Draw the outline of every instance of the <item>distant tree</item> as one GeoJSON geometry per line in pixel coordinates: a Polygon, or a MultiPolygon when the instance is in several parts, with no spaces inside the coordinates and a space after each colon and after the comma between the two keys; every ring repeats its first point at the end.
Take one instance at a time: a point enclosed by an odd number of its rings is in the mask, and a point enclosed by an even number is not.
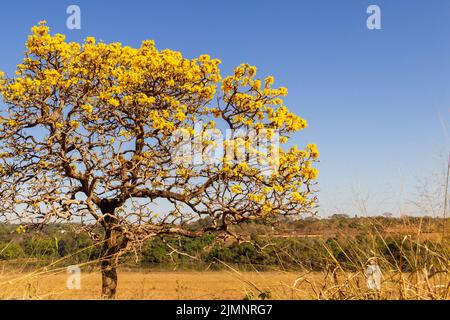
{"type": "MultiPolygon", "coordinates": [[[[318,173],[313,164],[319,155],[315,145],[311,144],[304,150],[293,147],[285,152],[276,146],[269,150],[278,156],[268,158],[268,164],[276,169],[268,175],[263,167],[254,167],[250,157],[231,161],[239,146],[244,145],[252,154],[265,155],[248,145],[249,137],[234,136],[225,141],[228,147],[219,163],[196,162],[189,155],[181,159],[175,151],[186,145],[177,134],[189,134],[188,143],[199,143],[192,135],[196,125],[203,122],[202,129],[216,130],[215,118],[220,126],[235,130],[254,130],[271,138],[276,132],[284,144],[293,133],[307,127],[306,121],[287,110],[281,98],[287,94],[287,88],[273,88],[273,77],[269,76],[262,80],[256,78],[256,68],[247,64],[237,67],[232,75],[222,79],[218,68],[220,61],[204,55],[194,59],[184,58],[179,52],[168,50],[157,51],[153,41],[144,41],[139,48],[130,48],[119,43],[105,44],[88,37],[83,44],[66,42],[63,34],[51,35],[45,22],[34,27],[26,45],[25,59],[18,65],[15,78],[0,74],[0,91],[7,108],[0,119],[0,194],[2,198],[0,211],[4,221],[12,220],[24,223],[45,223],[62,220],[81,223],[90,230],[92,238],[103,244],[101,263],[103,298],[114,298],[116,293],[118,260],[120,255],[141,245],[145,240],[164,235],[198,237],[209,231],[229,235],[229,226],[251,220],[267,219],[275,215],[299,215],[315,208],[316,195],[312,187],[318,173]],[[194,231],[189,227],[189,223],[206,216],[194,231]]],[[[213,140],[202,139],[199,148],[204,152],[212,150],[213,140]]]]}
{"type": "Polygon", "coordinates": [[[331,215],[330,219],[337,219],[335,220],[344,219],[350,219],[350,216],[346,214],[334,214],[332,215],[331,215]]]}

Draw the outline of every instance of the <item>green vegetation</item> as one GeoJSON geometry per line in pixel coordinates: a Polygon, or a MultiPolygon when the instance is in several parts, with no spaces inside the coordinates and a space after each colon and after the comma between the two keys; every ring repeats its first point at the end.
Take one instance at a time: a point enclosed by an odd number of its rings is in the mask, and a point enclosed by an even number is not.
{"type": "MultiPolygon", "coordinates": [[[[365,266],[368,258],[374,256],[383,257],[384,262],[405,272],[410,272],[427,265],[440,265],[442,259],[449,259],[449,239],[442,239],[442,219],[418,218],[351,218],[339,215],[326,219],[306,219],[294,221],[280,221],[275,232],[269,225],[258,223],[249,223],[234,230],[242,237],[243,241],[216,241],[213,234],[207,234],[195,239],[179,237],[157,238],[143,243],[138,261],[133,254],[121,257],[126,267],[169,269],[219,269],[231,265],[250,270],[269,270],[273,269],[322,271],[338,267],[347,271],[357,271],[365,266]],[[429,252],[440,252],[442,257],[435,257],[429,252]]],[[[21,235],[16,232],[18,225],[0,225],[0,260],[21,263],[28,258],[30,264],[43,264],[64,258],[64,264],[72,264],[94,262],[100,257],[101,245],[95,245],[86,233],[76,232],[77,226],[72,225],[54,224],[39,230],[29,230],[21,235]]],[[[194,230],[197,225],[191,225],[194,230]]]]}

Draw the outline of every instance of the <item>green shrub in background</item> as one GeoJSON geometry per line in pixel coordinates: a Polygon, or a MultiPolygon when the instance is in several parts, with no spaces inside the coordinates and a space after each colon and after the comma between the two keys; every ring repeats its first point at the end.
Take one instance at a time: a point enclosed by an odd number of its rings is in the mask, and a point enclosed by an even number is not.
{"type": "MultiPolygon", "coordinates": [[[[133,255],[123,256],[129,267],[155,267],[164,269],[173,267],[201,269],[208,267],[215,269],[225,267],[221,262],[253,270],[264,270],[280,268],[284,270],[305,270],[320,271],[335,268],[351,271],[362,271],[369,257],[376,256],[382,257],[387,269],[400,269],[405,272],[413,272],[425,266],[436,265],[436,271],[440,263],[437,259],[448,259],[450,247],[448,241],[428,240],[418,243],[403,235],[387,236],[378,236],[388,226],[398,226],[402,220],[398,219],[376,219],[367,224],[367,218],[350,218],[337,216],[327,220],[302,220],[280,225],[279,230],[285,229],[289,235],[294,230],[301,233],[308,232],[314,234],[322,230],[322,236],[313,238],[277,236],[278,230],[274,233],[270,228],[263,224],[256,223],[243,226],[241,232],[247,231],[247,238],[253,242],[214,242],[214,235],[206,234],[198,238],[156,238],[145,242],[142,247],[140,259],[137,264],[133,255]],[[328,235],[328,230],[340,226],[352,231],[328,235]],[[430,256],[431,251],[442,253],[442,257],[430,256]]],[[[95,245],[87,234],[75,233],[66,225],[51,225],[39,230],[28,230],[23,234],[17,234],[15,225],[0,225],[0,260],[11,260],[25,258],[34,258],[38,260],[58,260],[62,258],[65,264],[75,264],[98,260],[102,249],[101,244],[95,245]]],[[[440,228],[439,221],[429,220],[426,230],[432,232],[440,228]]],[[[411,218],[407,223],[420,223],[411,218]]]]}
{"type": "Polygon", "coordinates": [[[0,259],[2,260],[6,260],[23,258],[25,255],[24,251],[20,245],[15,243],[9,242],[10,243],[1,242],[0,245],[0,259]]]}

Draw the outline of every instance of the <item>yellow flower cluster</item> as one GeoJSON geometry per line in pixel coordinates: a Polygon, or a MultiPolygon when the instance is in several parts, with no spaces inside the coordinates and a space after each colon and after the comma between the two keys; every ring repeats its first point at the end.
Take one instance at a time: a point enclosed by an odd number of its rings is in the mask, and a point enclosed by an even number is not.
{"type": "Polygon", "coordinates": [[[8,81],[5,78],[5,73],[1,71],[0,72],[0,88],[5,85],[5,83],[8,81]]]}
{"type": "Polygon", "coordinates": [[[307,127],[307,123],[305,119],[303,119],[292,113],[288,111],[288,109],[284,106],[282,106],[275,111],[269,114],[269,120],[271,121],[275,128],[280,128],[286,126],[288,131],[296,131],[304,129],[307,127]]]}
{"type": "Polygon", "coordinates": [[[118,106],[119,108],[120,102],[116,99],[112,98],[108,100],[108,104],[112,106],[117,108],[118,106]]]}
{"type": "Polygon", "coordinates": [[[22,234],[26,232],[26,227],[22,225],[21,225],[17,227],[15,231],[16,231],[17,234],[22,234]]]}
{"type": "Polygon", "coordinates": [[[318,177],[318,169],[316,168],[311,167],[311,162],[309,161],[307,161],[303,167],[302,165],[302,170],[304,177],[308,180],[316,180],[318,177]]]}
{"type": "Polygon", "coordinates": [[[70,127],[74,129],[77,129],[78,128],[80,124],[79,122],[75,120],[71,120],[70,123],[70,127]]]}
{"type": "Polygon", "coordinates": [[[306,199],[298,192],[296,191],[291,193],[291,197],[292,201],[300,203],[304,203],[306,199]]]}
{"type": "Polygon", "coordinates": [[[140,105],[145,106],[149,106],[149,107],[155,103],[156,99],[156,98],[152,96],[148,96],[144,93],[139,93],[135,95],[135,101],[140,105]]]}
{"type": "Polygon", "coordinates": [[[180,176],[185,179],[189,178],[189,177],[191,173],[188,169],[181,167],[176,170],[176,174],[180,176]]]}
{"type": "Polygon", "coordinates": [[[235,194],[241,194],[242,192],[242,187],[239,185],[233,185],[231,188],[231,192],[235,194]]]}
{"type": "Polygon", "coordinates": [[[223,168],[221,168],[221,171],[226,174],[227,177],[234,180],[238,180],[244,177],[245,176],[254,174],[258,171],[257,170],[256,168],[252,167],[246,162],[240,162],[237,166],[233,167],[230,160],[224,157],[223,162],[223,168]]]}
{"type": "Polygon", "coordinates": [[[253,193],[248,195],[249,200],[255,202],[259,203],[265,201],[266,197],[264,194],[253,194],[253,193]]]}
{"type": "Polygon", "coordinates": [[[12,119],[8,119],[7,122],[8,125],[12,127],[14,127],[18,125],[18,122],[16,120],[12,119]]]}
{"type": "Polygon", "coordinates": [[[308,144],[306,148],[309,152],[310,154],[313,159],[317,159],[319,156],[319,152],[317,148],[317,145],[315,144],[308,144]]]}
{"type": "Polygon", "coordinates": [[[277,185],[273,187],[273,190],[277,192],[283,192],[284,190],[284,189],[281,185],[277,185]]]}
{"type": "MultiPolygon", "coordinates": [[[[295,194],[302,186],[306,184],[309,185],[310,183],[318,178],[318,170],[311,165],[318,155],[317,147],[312,144],[307,146],[306,150],[300,150],[296,147],[291,148],[285,152],[280,149],[279,164],[279,169],[276,174],[272,175],[272,179],[279,182],[272,185],[274,191],[279,192],[287,191],[291,192],[291,198],[296,199],[296,202],[303,203],[300,197],[295,194]],[[278,180],[282,176],[282,183],[278,180]]],[[[303,197],[306,197],[302,194],[299,194],[303,197]]]]}
{"type": "Polygon", "coordinates": [[[170,121],[167,121],[166,118],[168,118],[168,112],[164,112],[160,115],[161,114],[156,111],[151,111],[149,115],[149,117],[152,121],[152,125],[154,129],[158,129],[163,131],[169,134],[174,131],[176,127],[174,123],[170,121]]]}
{"type": "Polygon", "coordinates": [[[91,105],[82,105],[81,108],[83,110],[90,114],[92,114],[93,110],[93,106],[91,105]]]}
{"type": "MultiPolygon", "coordinates": [[[[142,175],[142,181],[150,177],[152,185],[164,187],[165,180],[174,176],[185,179],[206,176],[205,169],[197,168],[191,171],[184,168],[159,170],[157,174],[148,170],[139,171],[148,164],[157,165],[157,151],[166,147],[175,129],[181,129],[192,135],[196,124],[202,121],[205,129],[214,129],[216,125],[212,118],[218,118],[217,127],[226,122],[234,129],[255,129],[266,132],[269,139],[278,132],[282,142],[286,142],[292,133],[307,127],[306,121],[288,110],[282,99],[289,93],[285,87],[274,88],[275,80],[273,76],[258,78],[256,67],[246,64],[239,65],[231,75],[222,79],[219,69],[220,61],[204,54],[194,59],[187,59],[179,52],[166,49],[158,50],[153,41],[145,41],[136,49],[117,43],[107,44],[89,37],[82,44],[66,42],[64,35],[51,35],[48,26],[43,22],[33,28],[26,44],[27,50],[24,60],[17,66],[16,78],[8,78],[0,71],[0,92],[6,104],[16,107],[20,112],[11,111],[8,119],[0,119],[1,128],[13,132],[24,125],[27,114],[35,118],[26,120],[43,126],[67,131],[68,141],[81,144],[88,138],[76,130],[81,126],[98,134],[98,140],[105,144],[116,145],[136,138],[136,145],[143,140],[145,147],[126,159],[117,157],[119,166],[126,164],[142,175]]],[[[315,144],[308,144],[304,151],[294,148],[285,151],[274,145],[265,153],[259,150],[244,137],[225,141],[225,154],[222,164],[215,168],[225,188],[235,195],[243,193],[243,184],[251,194],[245,196],[241,195],[239,200],[254,202],[250,205],[265,213],[278,213],[279,205],[290,201],[304,205],[309,203],[308,194],[301,190],[318,178],[318,170],[312,166],[320,154],[315,144]],[[240,152],[249,152],[249,156],[257,155],[259,164],[277,165],[278,172],[266,177],[250,158],[235,160],[240,152]]],[[[216,147],[210,133],[203,135],[202,149],[216,147]]],[[[40,161],[40,168],[51,169],[56,165],[45,157],[48,162],[40,161]]]]}
{"type": "MultiPolygon", "coordinates": [[[[284,86],[277,89],[272,88],[275,79],[271,76],[265,77],[263,87],[261,80],[256,78],[256,68],[247,64],[242,64],[234,70],[234,75],[224,78],[222,82],[222,89],[224,96],[224,102],[234,107],[235,112],[227,115],[233,123],[242,125],[248,128],[253,128],[258,130],[269,127],[291,131],[297,131],[307,127],[306,121],[292,113],[284,106],[281,97],[287,96],[288,90],[284,86]],[[269,123],[263,121],[268,119],[269,123]]],[[[217,109],[211,110],[215,117],[220,115],[217,109]]]]}
{"type": "MultiPolygon", "coordinates": [[[[203,55],[196,59],[186,59],[179,52],[166,49],[161,51],[157,50],[153,41],[144,41],[138,49],[123,46],[119,43],[104,44],[89,36],[83,44],[67,43],[64,36],[59,34],[51,35],[49,28],[44,21],[33,27],[31,34],[26,43],[27,49],[26,57],[17,69],[18,77],[10,81],[6,81],[2,72],[0,76],[0,92],[7,102],[20,104],[41,101],[53,92],[60,92],[75,99],[83,91],[83,97],[81,111],[92,113],[93,109],[107,108],[114,112],[123,112],[129,115],[135,113],[145,115],[155,123],[155,128],[162,128],[169,134],[174,126],[173,121],[183,122],[188,120],[186,112],[186,105],[190,106],[190,113],[196,113],[215,96],[217,88],[217,84],[221,79],[219,68],[220,60],[203,55]],[[169,112],[169,116],[155,115],[152,111],[159,113],[155,105],[169,112]],[[58,68],[46,61],[50,58],[58,62],[58,68]]],[[[33,105],[41,111],[49,112],[40,104],[33,105]]],[[[73,104],[80,103],[74,99],[73,104]]]]}
{"type": "Polygon", "coordinates": [[[271,203],[266,201],[261,209],[262,212],[266,214],[274,212],[273,211],[273,207],[271,203]]]}

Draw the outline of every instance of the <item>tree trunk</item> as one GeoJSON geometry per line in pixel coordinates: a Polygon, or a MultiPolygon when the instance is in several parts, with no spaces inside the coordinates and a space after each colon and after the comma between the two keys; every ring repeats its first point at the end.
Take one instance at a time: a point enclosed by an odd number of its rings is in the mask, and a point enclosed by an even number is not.
{"type": "Polygon", "coordinates": [[[105,243],[104,243],[101,261],[102,283],[102,299],[115,299],[116,295],[117,283],[117,267],[118,251],[117,235],[111,230],[106,230],[105,235],[105,243]]]}
{"type": "Polygon", "coordinates": [[[115,261],[112,261],[112,259],[104,259],[101,264],[102,278],[102,299],[109,299],[107,300],[115,299],[116,295],[117,281],[117,267],[115,261]]]}

